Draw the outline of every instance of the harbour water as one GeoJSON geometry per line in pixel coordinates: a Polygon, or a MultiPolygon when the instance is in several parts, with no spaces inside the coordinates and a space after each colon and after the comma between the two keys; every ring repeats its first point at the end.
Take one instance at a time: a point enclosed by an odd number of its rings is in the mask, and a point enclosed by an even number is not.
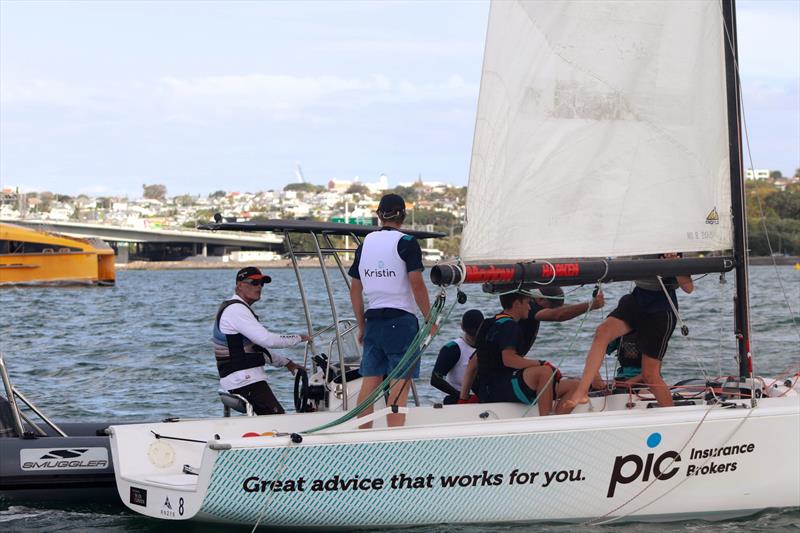
{"type": "MultiPolygon", "coordinates": [[[[218,382],[210,346],[210,329],[217,306],[233,292],[234,270],[166,271],[120,271],[115,288],[15,288],[0,290],[0,346],[15,385],[55,421],[121,420],[142,421],[176,417],[220,416],[222,409],[217,397],[218,382]]],[[[736,372],[732,310],[733,276],[722,285],[715,274],[696,280],[696,293],[681,296],[680,314],[690,329],[689,337],[674,335],[664,365],[666,381],[728,375],[736,372]]],[[[753,351],[758,375],[775,377],[800,367],[800,272],[792,267],[751,267],[751,310],[753,318],[753,351]]],[[[86,503],[51,509],[0,501],[0,531],[212,531],[217,527],[159,523],[114,507],[86,503]]],[[[594,328],[630,286],[625,282],[604,287],[607,303],[604,310],[560,324],[543,324],[532,355],[556,363],[567,375],[579,374],[594,328]]],[[[303,311],[292,269],[267,269],[274,279],[253,308],[271,331],[304,333],[303,311]]],[[[710,523],[697,521],[668,524],[613,524],[602,528],[611,531],[712,531],[800,530],[800,510],[767,511],[749,519],[710,523]]],[[[441,400],[441,394],[427,384],[439,346],[459,335],[458,319],[465,310],[474,307],[488,314],[498,310],[497,298],[483,294],[478,286],[469,286],[467,305],[457,305],[423,360],[421,377],[416,384],[424,404],[441,400]]],[[[331,316],[319,269],[303,269],[316,330],[331,323],[331,316]]],[[[524,525],[458,528],[468,531],[544,531],[563,532],[590,529],[572,525],[524,525]]],[[[292,377],[285,369],[271,369],[269,381],[286,408],[291,406],[292,377]]],[[[348,294],[341,283],[336,293],[341,315],[351,316],[348,294]]],[[[589,299],[592,287],[583,287],[567,294],[567,303],[589,299]]],[[[290,349],[283,352],[299,364],[303,358],[303,349],[290,349]]],[[[448,531],[454,527],[445,525],[413,530],[448,531]]],[[[614,360],[609,358],[606,371],[614,372],[614,360]]]]}

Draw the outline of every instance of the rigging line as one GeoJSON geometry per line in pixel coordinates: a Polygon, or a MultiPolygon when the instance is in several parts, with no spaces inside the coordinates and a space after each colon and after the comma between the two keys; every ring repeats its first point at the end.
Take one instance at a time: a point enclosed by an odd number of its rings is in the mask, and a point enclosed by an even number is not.
{"type": "Polygon", "coordinates": [[[159,434],[152,430],[150,431],[154,436],[157,440],[162,439],[168,440],[172,440],[196,443],[207,444],[209,441],[176,437],[168,436],[159,434]]]}
{"type": "MultiPolygon", "coordinates": [[[[414,378],[408,377],[413,373],[413,368],[418,362],[422,355],[422,351],[419,352],[419,357],[416,357],[415,360],[408,365],[408,369],[406,370],[402,379],[410,386],[410,380],[414,378]]],[[[440,322],[445,322],[449,317],[451,313],[455,306],[456,302],[454,301],[450,306],[443,317],[440,322]]],[[[392,406],[396,406],[398,400],[400,396],[403,392],[407,385],[403,385],[401,389],[395,396],[394,400],[390,401],[392,406]]],[[[438,335],[438,329],[437,332],[438,335]]]]}
{"type": "MultiPolygon", "coordinates": [[[[723,322],[719,319],[717,328],[718,336],[718,355],[717,353],[718,370],[717,374],[722,376],[722,364],[724,356],[723,337],[723,322]]],[[[720,280],[718,284],[718,309],[722,309],[725,301],[724,296],[724,290],[726,282],[724,280],[724,272],[720,276],[720,280]]]]}
{"type": "MultiPolygon", "coordinates": [[[[578,337],[587,318],[592,310],[592,303],[594,298],[589,300],[587,307],[587,311],[583,313],[577,329],[567,348],[556,366],[558,368],[562,365],[569,352],[570,352],[575,341],[578,337]]],[[[552,386],[552,382],[555,378],[556,372],[554,371],[548,379],[541,391],[537,391],[537,395],[531,403],[523,413],[522,417],[528,416],[533,407],[537,405],[540,398],[544,391],[548,388],[552,386]]],[[[601,284],[598,282],[597,286],[600,291],[601,284]]],[[[556,399],[554,397],[554,404],[556,399]]]]}
{"type": "Polygon", "coordinates": [[[534,281],[535,284],[542,285],[548,285],[555,281],[556,277],[556,270],[553,264],[549,261],[544,260],[540,262],[544,262],[546,264],[550,267],[550,270],[553,274],[550,280],[546,282],[540,282],[534,281]]]}
{"type": "MultiPolygon", "coordinates": [[[[775,272],[776,278],[781,289],[784,301],[792,319],[792,324],[796,334],[800,339],[800,327],[797,322],[797,316],[793,311],[777,265],[766,224],[766,218],[761,197],[756,189],[755,195],[760,213],[760,221],[763,228],[766,241],[775,272]]],[[[748,159],[750,163],[750,169],[753,170],[754,166],[749,137],[749,130],[747,124],[747,118],[745,109],[743,92],[741,89],[741,82],[738,58],[733,53],[733,61],[736,77],[739,82],[740,91],[738,91],[739,107],[742,123],[742,130],[748,159]]],[[[731,36],[726,25],[723,24],[726,39],[733,50],[733,44],[731,36]]],[[[721,0],[719,6],[721,15],[723,10],[721,0]]],[[[746,224],[746,220],[742,223],[746,224]]]]}
{"type": "MultiPolygon", "coordinates": [[[[269,508],[272,498],[276,491],[272,490],[268,490],[269,493],[264,503],[261,511],[250,533],[254,533],[259,526],[269,508]]],[[[274,479],[281,479],[284,471],[288,463],[287,457],[292,446],[286,446],[278,462],[278,467],[274,479]]]]}
{"type": "Polygon", "coordinates": [[[446,292],[443,288],[430,310],[428,318],[418,332],[406,352],[395,367],[374,391],[367,396],[361,403],[338,418],[332,421],[302,432],[302,434],[311,434],[340,424],[356,417],[374,404],[378,397],[387,393],[390,383],[398,378],[411,360],[421,357],[422,353],[432,338],[429,334],[434,325],[438,326],[441,321],[440,316],[446,300],[446,292]]]}
{"type": "Polygon", "coordinates": [[[690,348],[690,353],[694,354],[694,358],[707,383],[709,380],[709,373],[701,357],[699,351],[697,351],[692,338],[688,334],[688,328],[680,315],[676,306],[666,289],[661,276],[656,276],[668,302],[673,312],[681,326],[682,333],[685,331],[684,335],[688,341],[690,348]]]}
{"type": "MultiPolygon", "coordinates": [[[[662,476],[656,476],[645,487],[621,505],[598,518],[584,524],[593,526],[602,525],[617,521],[639,511],[661,499],[679,487],[684,483],[691,478],[687,476],[682,478],[679,482],[659,496],[637,508],[617,516],[612,517],[605,520],[599,520],[620,509],[633,501],[657,481],[662,476]]],[[[719,404],[712,404],[706,411],[698,424],[693,431],[684,445],[679,451],[679,455],[681,455],[705,421],[706,418],[713,408],[719,406],[719,404]]],[[[753,410],[752,407],[723,442],[714,448],[724,447],[730,441],[752,414],[753,410]]],[[[698,467],[701,468],[710,462],[714,457],[709,457],[698,467]]],[[[670,467],[676,461],[673,457],[665,469],[670,467]]]]}

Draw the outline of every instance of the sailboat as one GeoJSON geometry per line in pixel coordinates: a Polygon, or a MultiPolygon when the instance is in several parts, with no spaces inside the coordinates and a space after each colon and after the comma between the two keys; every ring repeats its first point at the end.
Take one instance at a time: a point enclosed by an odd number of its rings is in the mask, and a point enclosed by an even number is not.
{"type": "Polygon", "coordinates": [[[513,1],[491,4],[470,175],[467,218],[461,253],[463,261],[432,268],[432,281],[445,288],[478,281],[491,290],[508,283],[522,288],[547,283],[570,285],[735,270],[739,375],[703,385],[671,407],[650,409],[655,402],[621,393],[592,399],[569,415],[543,417],[523,404],[505,403],[408,407],[405,427],[388,428],[383,422],[391,406],[359,420],[335,411],[114,426],[110,430],[117,489],[129,509],[154,518],[317,529],[456,523],[643,520],[658,521],[743,516],[766,508],[800,506],[800,388],[797,377],[763,378],[752,375],[747,286],[747,238],[744,221],[734,4],[731,0],[638,2],[513,1]],[[665,252],[704,253],[704,257],[664,260],[632,259],[636,256],[665,252]],[[367,418],[375,422],[373,429],[357,429],[367,418]]]}

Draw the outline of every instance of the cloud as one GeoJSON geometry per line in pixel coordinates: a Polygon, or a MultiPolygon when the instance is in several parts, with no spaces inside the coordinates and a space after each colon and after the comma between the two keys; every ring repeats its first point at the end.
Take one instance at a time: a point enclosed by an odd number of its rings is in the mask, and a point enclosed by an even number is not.
{"type": "Polygon", "coordinates": [[[276,119],[293,118],[310,110],[362,108],[367,105],[465,101],[474,103],[478,90],[477,84],[466,83],[459,75],[452,75],[431,83],[421,84],[406,80],[395,80],[380,74],[364,77],[304,76],[252,74],[239,75],[187,77],[170,76],[148,82],[95,82],[90,84],[72,85],[62,81],[37,79],[3,82],[0,91],[0,102],[6,110],[26,106],[53,106],[97,113],[142,116],[147,113],[172,121],[206,121],[212,118],[229,118],[258,115],[266,115],[276,119]]]}

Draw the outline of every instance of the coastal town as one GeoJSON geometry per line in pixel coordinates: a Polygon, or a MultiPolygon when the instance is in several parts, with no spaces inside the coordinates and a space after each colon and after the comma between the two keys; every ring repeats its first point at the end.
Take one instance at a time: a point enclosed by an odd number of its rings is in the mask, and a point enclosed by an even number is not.
{"type": "MultiPolygon", "coordinates": [[[[409,205],[406,225],[411,228],[445,233],[445,237],[436,241],[436,254],[441,253],[441,257],[451,257],[457,255],[465,212],[467,187],[423,180],[422,175],[412,182],[401,182],[392,188],[389,178],[382,173],[375,182],[330,179],[325,185],[308,184],[299,172],[298,179],[279,190],[247,192],[218,190],[205,195],[171,194],[164,184],[144,184],[139,197],[74,195],[47,191],[24,191],[14,188],[5,188],[0,191],[0,219],[10,223],[16,220],[69,221],[144,229],[193,229],[212,220],[217,212],[227,221],[235,222],[281,219],[309,220],[359,224],[375,224],[374,212],[381,195],[391,191],[403,196],[409,205]]],[[[773,253],[797,255],[800,251],[800,168],[790,177],[785,177],[778,171],[764,170],[747,170],[747,185],[751,219],[751,246],[756,255],[769,255],[758,222],[761,210],[778,248],[773,253]]]]}

